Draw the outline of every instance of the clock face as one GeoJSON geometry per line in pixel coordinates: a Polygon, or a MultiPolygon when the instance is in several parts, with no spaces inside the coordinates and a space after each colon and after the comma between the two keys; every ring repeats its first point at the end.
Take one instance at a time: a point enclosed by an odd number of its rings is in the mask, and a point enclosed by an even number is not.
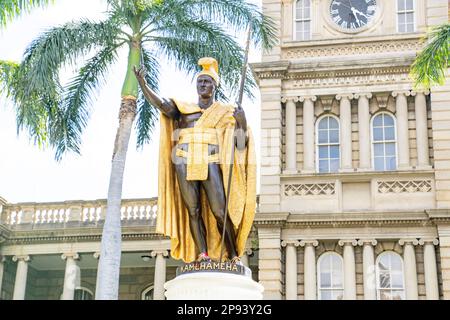
{"type": "Polygon", "coordinates": [[[357,30],[369,24],[375,15],[377,9],[377,5],[376,0],[332,0],[330,8],[330,12],[332,20],[339,26],[344,29],[353,30],[357,30]]]}

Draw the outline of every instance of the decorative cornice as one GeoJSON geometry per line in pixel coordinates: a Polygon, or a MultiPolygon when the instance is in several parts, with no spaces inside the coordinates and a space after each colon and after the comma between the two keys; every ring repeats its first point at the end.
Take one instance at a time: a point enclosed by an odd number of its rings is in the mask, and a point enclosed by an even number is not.
{"type": "Polygon", "coordinates": [[[331,42],[328,44],[322,41],[312,45],[297,45],[293,44],[288,46],[283,46],[281,57],[286,60],[308,58],[312,58],[332,56],[352,56],[365,55],[382,54],[400,52],[404,54],[406,52],[416,52],[422,50],[423,44],[417,36],[411,39],[396,39],[384,40],[380,39],[375,41],[365,40],[364,42],[356,43],[336,43],[336,41],[331,42]]]}

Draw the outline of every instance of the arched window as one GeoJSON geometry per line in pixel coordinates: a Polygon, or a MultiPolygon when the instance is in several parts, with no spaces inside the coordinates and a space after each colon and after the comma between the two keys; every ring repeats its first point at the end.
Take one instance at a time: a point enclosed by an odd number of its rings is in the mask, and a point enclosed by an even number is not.
{"type": "Polygon", "coordinates": [[[311,0],[297,0],[296,2],[294,14],[295,26],[295,40],[300,41],[305,41],[311,39],[311,0]]]}
{"type": "Polygon", "coordinates": [[[388,113],[383,112],[374,116],[372,120],[372,146],[373,164],[373,168],[378,171],[396,170],[397,166],[396,145],[396,126],[394,117],[388,113]]]}
{"type": "Polygon", "coordinates": [[[80,287],[76,289],[75,288],[74,296],[74,300],[93,300],[93,292],[90,290],[84,287],[80,287]]]}
{"type": "Polygon", "coordinates": [[[317,136],[317,148],[316,152],[317,162],[317,171],[320,173],[325,173],[336,172],[339,170],[340,160],[340,151],[339,122],[334,116],[325,116],[317,121],[316,138],[317,136]]]}
{"type": "Polygon", "coordinates": [[[415,32],[415,0],[397,0],[397,26],[398,32],[405,33],[415,32]]]}
{"type": "Polygon", "coordinates": [[[151,285],[142,291],[141,296],[141,300],[153,300],[153,297],[154,287],[155,286],[151,285]]]}
{"type": "Polygon", "coordinates": [[[318,300],[342,300],[344,287],[343,286],[343,262],[342,258],[339,254],[332,252],[322,254],[318,260],[318,300]]]}
{"type": "Polygon", "coordinates": [[[404,281],[403,264],[401,256],[394,252],[384,252],[378,256],[376,263],[377,292],[377,300],[405,300],[405,290],[404,281]]]}

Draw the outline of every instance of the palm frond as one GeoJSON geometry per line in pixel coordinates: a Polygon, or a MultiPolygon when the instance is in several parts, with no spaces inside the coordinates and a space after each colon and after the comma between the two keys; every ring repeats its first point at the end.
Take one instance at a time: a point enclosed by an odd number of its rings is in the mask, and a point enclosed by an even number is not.
{"type": "MultiPolygon", "coordinates": [[[[149,142],[159,114],[157,108],[149,103],[145,98],[140,90],[137,102],[138,111],[137,114],[136,130],[137,134],[137,148],[142,148],[145,144],[149,142]]],[[[159,86],[159,81],[158,83],[160,66],[157,60],[143,47],[142,54],[142,63],[146,70],[146,82],[153,91],[158,92],[159,86]]]]}
{"type": "Polygon", "coordinates": [[[449,57],[450,31],[450,24],[445,24],[433,29],[429,36],[430,41],[420,53],[411,67],[411,75],[415,82],[415,86],[422,86],[428,88],[433,85],[436,84],[442,85],[445,80],[445,71],[447,70],[449,57]]]}
{"type": "Polygon", "coordinates": [[[49,143],[55,147],[55,159],[60,160],[63,154],[70,150],[79,153],[82,133],[87,124],[90,114],[93,95],[105,81],[109,67],[117,60],[117,46],[107,46],[101,50],[82,67],[77,75],[64,89],[64,97],[54,118],[50,120],[49,129],[49,143]]]}
{"type": "Polygon", "coordinates": [[[54,3],[54,0],[0,0],[0,28],[6,26],[8,22],[9,22],[16,18],[22,14],[29,13],[33,9],[39,7],[44,7],[51,3],[54,3]]]}
{"type": "Polygon", "coordinates": [[[58,73],[61,66],[66,64],[73,65],[76,63],[78,58],[84,56],[96,47],[100,47],[106,45],[113,45],[118,31],[117,27],[109,21],[101,22],[94,22],[87,20],[82,20],[78,22],[71,22],[58,27],[53,28],[44,33],[34,40],[26,50],[24,55],[24,59],[22,63],[29,71],[23,80],[26,85],[26,92],[30,94],[33,90],[44,91],[52,85],[58,82],[58,73]]]}
{"type": "MultiPolygon", "coordinates": [[[[159,36],[154,36],[147,38],[155,43],[158,49],[158,54],[168,57],[169,61],[175,64],[178,69],[192,75],[196,74],[199,70],[198,61],[199,57],[208,56],[212,56],[218,60],[220,68],[221,83],[218,92],[218,98],[225,101],[230,100],[229,95],[236,96],[243,62],[243,52],[241,47],[237,44],[235,40],[220,27],[213,23],[198,19],[192,19],[186,17],[178,17],[176,26],[171,25],[159,28],[158,32],[159,36]]],[[[252,91],[256,85],[251,72],[248,72],[248,80],[245,85],[245,92],[252,99],[252,91]]]]}

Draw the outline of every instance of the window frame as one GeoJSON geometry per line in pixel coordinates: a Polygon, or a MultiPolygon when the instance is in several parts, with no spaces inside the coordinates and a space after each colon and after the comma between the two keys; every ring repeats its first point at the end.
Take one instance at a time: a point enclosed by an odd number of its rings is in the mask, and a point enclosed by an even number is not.
{"type": "MultiPolygon", "coordinates": [[[[95,300],[95,296],[92,290],[89,289],[85,287],[81,286],[77,286],[74,290],[74,296],[77,289],[78,290],[84,291],[90,294],[92,298],[92,300],[95,300]]],[[[74,299],[75,301],[75,298],[74,299]]]]}
{"type": "MultiPolygon", "coordinates": [[[[141,300],[148,300],[146,299],[145,298],[146,294],[151,291],[153,290],[154,292],[154,284],[151,284],[147,286],[146,285],[145,289],[142,290],[141,295],[141,300]]],[[[153,298],[152,300],[154,300],[153,298]]]]}
{"type": "MultiPolygon", "coordinates": [[[[340,119],[336,116],[332,114],[325,114],[321,116],[316,120],[315,129],[315,151],[316,171],[317,173],[326,174],[333,174],[338,173],[341,167],[341,157],[342,153],[341,146],[341,134],[340,119]],[[337,171],[320,172],[319,167],[320,169],[319,162],[320,159],[319,154],[319,147],[322,146],[334,146],[337,145],[339,149],[339,167],[337,171]],[[338,143],[319,144],[319,122],[328,117],[332,117],[337,121],[338,125],[338,136],[339,138],[338,143]]],[[[328,160],[330,159],[329,157],[328,160]]]]}
{"type": "MultiPolygon", "coordinates": [[[[380,294],[381,290],[400,291],[400,289],[396,289],[391,286],[389,289],[380,287],[380,271],[378,265],[380,259],[385,255],[391,254],[397,256],[400,260],[402,271],[401,269],[402,275],[402,286],[401,290],[403,291],[403,295],[402,300],[406,300],[405,271],[403,258],[401,255],[394,251],[384,251],[378,255],[375,262],[376,284],[376,294],[377,300],[381,300],[380,298],[380,294]]],[[[390,267],[390,271],[391,273],[391,269],[390,267]]]]}
{"type": "MultiPolygon", "coordinates": [[[[416,0],[411,0],[413,4],[413,10],[412,8],[413,18],[413,31],[409,32],[410,31],[406,31],[404,32],[399,30],[399,17],[400,13],[405,14],[405,13],[409,13],[412,11],[407,11],[405,10],[401,12],[399,11],[398,2],[400,0],[395,0],[396,4],[396,29],[397,33],[400,33],[404,34],[413,33],[417,31],[417,15],[416,4],[416,0]]],[[[405,0],[403,1],[407,1],[409,0],[405,0]]]]}
{"type": "Polygon", "coordinates": [[[313,5],[312,4],[313,0],[309,0],[310,2],[310,13],[310,18],[307,20],[300,20],[300,19],[297,21],[297,3],[301,0],[294,0],[292,9],[293,11],[293,37],[294,41],[299,41],[303,42],[307,41],[311,41],[312,39],[312,12],[313,5]],[[309,20],[310,24],[309,37],[308,39],[298,39],[297,36],[297,22],[304,22],[309,20]]]}
{"type": "MultiPolygon", "coordinates": [[[[388,172],[397,171],[398,169],[398,145],[397,128],[397,124],[395,115],[389,112],[385,111],[381,111],[374,114],[371,119],[370,124],[370,128],[371,150],[371,158],[372,169],[373,171],[382,172],[388,172]],[[395,148],[395,162],[396,168],[392,170],[376,170],[375,165],[375,152],[374,147],[375,143],[379,144],[384,143],[392,143],[392,140],[384,140],[381,142],[375,142],[374,137],[374,119],[378,116],[383,114],[385,114],[389,116],[393,119],[394,125],[394,140],[393,140],[395,148]]],[[[385,153],[383,157],[386,157],[385,153]]]]}
{"type": "Polygon", "coordinates": [[[333,292],[333,291],[342,290],[342,294],[344,297],[344,289],[345,285],[344,276],[344,264],[343,257],[338,253],[334,251],[327,251],[320,255],[319,259],[318,257],[316,268],[317,272],[317,299],[322,301],[321,296],[322,290],[325,290],[333,292]],[[339,259],[341,263],[341,271],[342,287],[340,288],[331,287],[329,288],[321,288],[321,268],[320,268],[322,260],[329,256],[337,256],[339,259]]]}

